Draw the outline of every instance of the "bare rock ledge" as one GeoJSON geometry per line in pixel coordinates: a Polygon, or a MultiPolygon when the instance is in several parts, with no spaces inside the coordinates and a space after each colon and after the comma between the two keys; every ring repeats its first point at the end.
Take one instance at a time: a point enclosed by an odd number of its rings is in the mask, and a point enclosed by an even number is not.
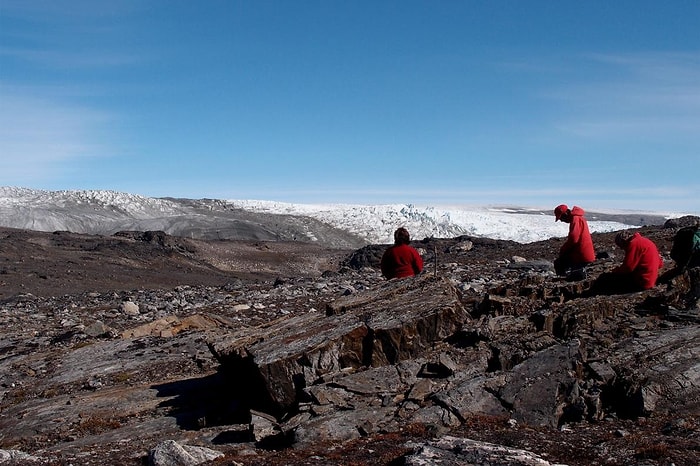
{"type": "Polygon", "coordinates": [[[383,366],[418,357],[431,350],[434,344],[455,333],[469,316],[461,304],[457,292],[447,280],[425,276],[414,280],[390,281],[369,292],[341,298],[328,305],[328,313],[313,312],[284,319],[254,330],[247,329],[245,334],[231,335],[209,342],[210,349],[221,364],[246,379],[258,381],[269,397],[271,411],[276,414],[287,411],[297,403],[300,391],[316,382],[326,375],[367,366],[383,366]]]}

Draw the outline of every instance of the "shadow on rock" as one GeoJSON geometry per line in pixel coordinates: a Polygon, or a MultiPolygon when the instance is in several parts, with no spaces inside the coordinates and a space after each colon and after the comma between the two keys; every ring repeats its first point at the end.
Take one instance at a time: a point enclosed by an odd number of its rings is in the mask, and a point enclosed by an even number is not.
{"type": "Polygon", "coordinates": [[[206,427],[236,424],[250,424],[250,407],[246,401],[251,398],[249,393],[232,383],[232,379],[222,371],[205,377],[188,379],[156,385],[150,387],[159,391],[157,396],[167,398],[157,406],[167,410],[168,414],[176,419],[179,426],[186,430],[196,430],[206,427]]]}

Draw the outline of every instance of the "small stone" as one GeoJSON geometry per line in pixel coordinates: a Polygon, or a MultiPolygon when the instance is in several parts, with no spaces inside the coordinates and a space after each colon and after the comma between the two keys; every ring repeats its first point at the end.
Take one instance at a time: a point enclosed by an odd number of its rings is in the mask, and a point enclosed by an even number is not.
{"type": "Polygon", "coordinates": [[[135,303],[131,301],[125,301],[121,304],[120,308],[121,312],[122,312],[127,315],[131,316],[135,316],[140,314],[138,304],[135,303]]]}

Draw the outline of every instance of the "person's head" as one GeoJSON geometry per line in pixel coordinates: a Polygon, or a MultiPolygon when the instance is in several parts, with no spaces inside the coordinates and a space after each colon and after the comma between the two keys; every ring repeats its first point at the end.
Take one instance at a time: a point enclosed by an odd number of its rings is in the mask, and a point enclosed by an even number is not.
{"type": "Polygon", "coordinates": [[[555,222],[560,220],[565,222],[569,222],[570,220],[570,211],[567,205],[563,204],[561,204],[554,209],[555,221],[555,222]]]}
{"type": "Polygon", "coordinates": [[[628,230],[623,230],[618,233],[615,238],[615,243],[619,248],[623,249],[627,246],[634,235],[634,233],[628,230]]]}
{"type": "Polygon", "coordinates": [[[410,236],[408,230],[402,227],[397,229],[394,233],[394,241],[396,245],[403,244],[409,244],[410,242],[410,236]]]}

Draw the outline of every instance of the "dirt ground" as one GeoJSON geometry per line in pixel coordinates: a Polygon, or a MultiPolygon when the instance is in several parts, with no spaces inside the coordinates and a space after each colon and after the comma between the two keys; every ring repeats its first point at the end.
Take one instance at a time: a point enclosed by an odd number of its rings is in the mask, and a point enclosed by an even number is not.
{"type": "Polygon", "coordinates": [[[325,270],[337,269],[339,261],[350,251],[322,248],[310,243],[294,242],[229,241],[203,241],[179,238],[157,233],[130,232],[113,236],[85,235],[66,232],[47,233],[34,231],[0,228],[0,300],[24,293],[47,297],[100,291],[171,288],[181,285],[202,285],[219,286],[233,280],[258,281],[292,276],[305,277],[319,276],[325,270]]]}

